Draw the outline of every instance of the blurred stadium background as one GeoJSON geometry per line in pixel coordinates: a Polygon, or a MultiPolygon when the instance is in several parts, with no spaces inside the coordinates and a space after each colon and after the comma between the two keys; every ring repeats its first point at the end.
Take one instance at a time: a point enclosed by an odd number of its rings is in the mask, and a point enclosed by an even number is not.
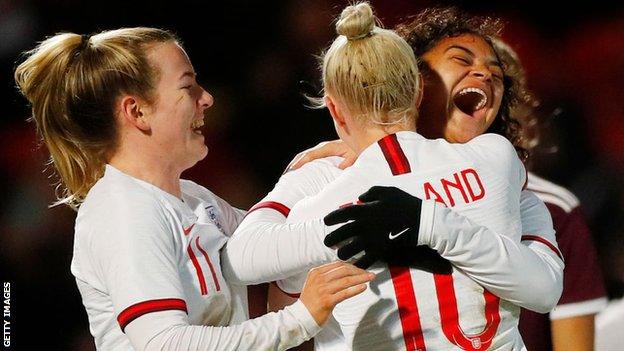
{"type": "MultiPolygon", "coordinates": [[[[302,93],[319,84],[315,57],[334,37],[332,20],[346,3],[332,0],[210,2],[174,1],[152,1],[0,0],[0,86],[3,105],[0,133],[0,185],[4,191],[0,206],[0,268],[3,281],[12,283],[12,350],[30,350],[43,345],[46,350],[94,350],[85,312],[69,268],[72,252],[74,213],[66,207],[48,208],[54,197],[50,170],[45,168],[46,153],[37,142],[32,124],[26,122],[29,112],[24,100],[17,94],[12,77],[20,52],[32,48],[44,37],[62,31],[89,33],[126,26],[154,26],[173,30],[182,38],[203,86],[215,96],[215,103],[208,115],[205,135],[210,151],[207,158],[185,174],[236,205],[246,209],[268,191],[294,154],[323,140],[336,138],[327,112],[305,109],[302,93]]],[[[610,297],[619,297],[624,291],[624,28],[624,3],[599,0],[555,6],[536,0],[513,2],[498,1],[444,2],[396,0],[371,2],[387,28],[428,5],[455,5],[475,13],[500,15],[508,22],[504,38],[517,50],[528,72],[529,84],[540,98],[544,142],[532,157],[533,171],[572,189],[579,197],[592,227],[610,297]]]]}

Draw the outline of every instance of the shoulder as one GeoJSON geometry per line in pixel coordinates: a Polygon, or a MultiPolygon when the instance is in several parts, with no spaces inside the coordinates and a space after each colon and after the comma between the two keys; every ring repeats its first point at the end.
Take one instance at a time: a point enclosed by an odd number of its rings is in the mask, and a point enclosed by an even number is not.
{"type": "Polygon", "coordinates": [[[513,147],[510,141],[506,138],[498,134],[492,133],[484,133],[474,138],[467,143],[468,144],[482,143],[483,144],[491,144],[503,146],[508,146],[513,147]]]}
{"type": "Polygon", "coordinates": [[[297,170],[288,171],[285,175],[295,175],[300,176],[304,174],[323,174],[334,175],[338,174],[342,171],[339,167],[340,163],[345,159],[337,156],[332,156],[330,157],[322,158],[313,160],[305,164],[297,170]]]}
{"type": "Polygon", "coordinates": [[[213,192],[202,186],[190,180],[182,179],[181,178],[180,183],[181,191],[185,194],[205,200],[213,200],[217,197],[213,192]]]}
{"type": "Polygon", "coordinates": [[[168,235],[172,224],[175,220],[172,213],[171,206],[154,190],[141,184],[133,178],[106,174],[103,178],[98,181],[87,195],[84,203],[80,206],[76,220],[75,229],[77,240],[86,239],[92,239],[108,241],[126,240],[126,237],[139,238],[138,233],[161,233],[168,235]]]}
{"type": "Polygon", "coordinates": [[[106,174],[92,187],[80,208],[79,213],[97,212],[106,211],[106,215],[112,215],[118,213],[125,213],[130,215],[141,212],[152,212],[163,208],[163,200],[154,192],[138,183],[136,180],[128,176],[112,175],[106,174]]]}
{"type": "Polygon", "coordinates": [[[515,149],[509,140],[502,136],[497,134],[489,133],[485,133],[474,138],[465,144],[468,147],[481,150],[490,154],[496,154],[500,156],[505,156],[507,157],[512,156],[517,158],[517,154],[515,149]]]}
{"type": "Polygon", "coordinates": [[[329,168],[331,169],[338,168],[339,164],[345,159],[343,157],[335,156],[329,156],[331,157],[320,158],[312,161],[307,164],[317,168],[329,168]]]}
{"type": "Polygon", "coordinates": [[[316,194],[333,181],[340,176],[343,172],[338,166],[342,162],[343,158],[339,157],[329,157],[314,160],[305,164],[301,168],[289,171],[281,176],[273,191],[282,192],[286,192],[294,196],[298,200],[303,196],[310,196],[316,194]]]}
{"type": "Polygon", "coordinates": [[[180,182],[182,192],[185,197],[191,197],[197,199],[203,206],[210,205],[215,207],[221,211],[230,210],[232,207],[228,202],[210,190],[192,181],[188,180],[181,179],[180,182]]]}
{"type": "Polygon", "coordinates": [[[567,213],[572,212],[575,208],[579,207],[579,200],[574,194],[564,187],[544,179],[532,173],[529,173],[528,178],[528,190],[532,191],[533,193],[550,207],[555,206],[567,213]]]}

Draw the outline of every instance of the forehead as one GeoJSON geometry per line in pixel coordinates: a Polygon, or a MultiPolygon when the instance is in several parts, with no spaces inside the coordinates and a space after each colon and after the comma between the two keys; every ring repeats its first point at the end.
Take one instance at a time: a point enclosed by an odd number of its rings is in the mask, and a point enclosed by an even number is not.
{"type": "Polygon", "coordinates": [[[189,58],[185,51],[176,42],[167,42],[157,44],[150,48],[147,56],[150,64],[157,68],[160,74],[161,80],[178,79],[184,72],[193,71],[193,68],[189,58]]]}
{"type": "Polygon", "coordinates": [[[459,47],[464,48],[472,52],[475,56],[495,58],[495,54],[491,45],[481,36],[473,34],[462,34],[462,35],[445,38],[441,40],[426,53],[438,54],[442,54],[449,50],[453,49],[455,47],[459,47]]]}

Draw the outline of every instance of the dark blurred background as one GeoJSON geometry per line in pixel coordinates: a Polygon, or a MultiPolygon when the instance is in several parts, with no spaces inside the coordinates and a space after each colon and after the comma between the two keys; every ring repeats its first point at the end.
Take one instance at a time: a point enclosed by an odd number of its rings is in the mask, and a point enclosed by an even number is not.
{"type": "MultiPolygon", "coordinates": [[[[84,309],[69,269],[72,252],[74,212],[65,207],[47,208],[54,199],[54,178],[46,167],[46,153],[36,140],[33,125],[25,121],[30,114],[25,101],[18,95],[11,75],[21,52],[33,48],[39,40],[61,31],[89,33],[126,26],[153,26],[174,30],[182,39],[204,87],[216,97],[207,121],[206,138],[210,151],[207,158],[185,174],[237,206],[247,208],[269,190],[291,158],[299,151],[336,136],[326,111],[306,110],[301,93],[310,91],[299,81],[318,87],[318,74],[315,56],[335,38],[332,20],[344,8],[344,1],[316,0],[261,2],[245,1],[227,2],[155,1],[123,2],[111,1],[85,2],[72,0],[38,1],[0,0],[0,93],[2,104],[0,136],[0,185],[3,190],[0,215],[0,265],[2,280],[11,282],[12,349],[94,350],[84,309]]],[[[540,111],[545,142],[532,156],[533,171],[572,189],[581,200],[592,229],[611,298],[622,295],[624,276],[624,201],[622,180],[624,176],[624,8],[621,2],[596,1],[554,6],[538,0],[513,2],[501,1],[444,2],[404,1],[371,1],[386,28],[430,5],[455,5],[475,13],[500,15],[508,22],[504,37],[517,50],[527,70],[529,84],[543,102],[540,111]]]]}

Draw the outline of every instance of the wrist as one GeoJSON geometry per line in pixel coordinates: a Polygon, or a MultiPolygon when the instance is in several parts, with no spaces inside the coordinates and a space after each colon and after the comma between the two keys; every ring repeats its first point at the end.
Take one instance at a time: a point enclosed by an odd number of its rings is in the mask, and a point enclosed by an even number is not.
{"type": "Polygon", "coordinates": [[[421,202],[420,215],[419,221],[420,220],[416,246],[422,245],[431,246],[432,242],[434,222],[435,217],[436,207],[439,206],[434,200],[424,200],[421,202]]]}
{"type": "Polygon", "coordinates": [[[300,323],[304,328],[308,334],[306,338],[307,339],[314,337],[322,328],[320,323],[316,319],[304,302],[299,298],[295,303],[291,305],[286,307],[286,309],[289,309],[293,315],[295,315],[300,323]]]}

